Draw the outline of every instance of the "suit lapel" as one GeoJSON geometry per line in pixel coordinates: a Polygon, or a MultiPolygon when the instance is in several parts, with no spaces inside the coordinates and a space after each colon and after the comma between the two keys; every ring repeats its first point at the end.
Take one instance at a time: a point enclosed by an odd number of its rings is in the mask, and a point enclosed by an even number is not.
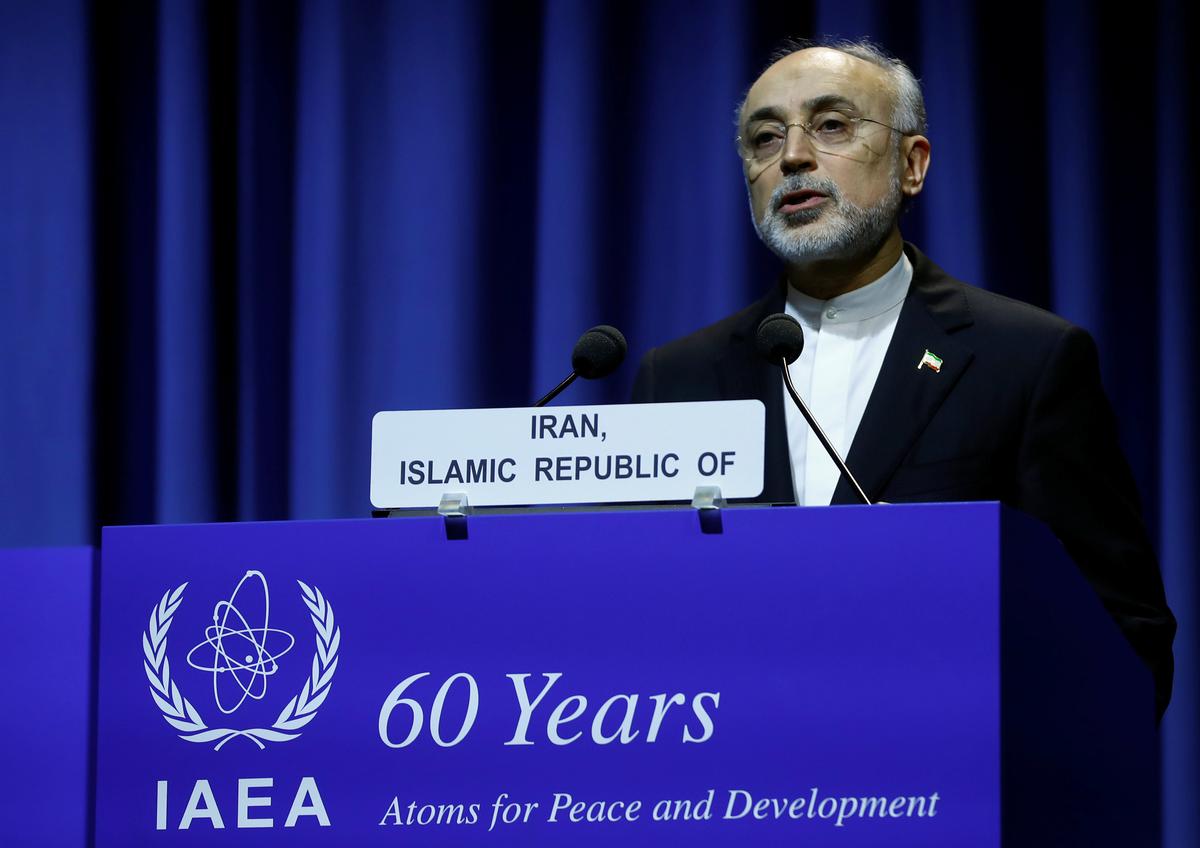
{"type": "Polygon", "coordinates": [[[764,460],[764,486],[762,494],[754,500],[769,503],[794,503],[794,497],[787,443],[786,425],[782,403],[782,387],[780,371],[759,357],[755,343],[758,324],[769,314],[782,311],[784,299],[782,286],[778,286],[746,311],[746,318],[731,333],[729,352],[716,366],[722,399],[758,399],[764,403],[766,426],[764,460]]]}
{"type": "MultiPolygon", "coordinates": [[[[972,322],[964,293],[949,282],[947,275],[910,245],[905,245],[914,265],[913,280],[871,395],[845,461],[871,500],[877,499],[891,477],[972,360],[975,354],[952,334],[972,322]],[[919,366],[927,351],[942,359],[939,371],[919,366]]],[[[841,504],[858,502],[847,480],[840,479],[831,502],[841,504]]]]}

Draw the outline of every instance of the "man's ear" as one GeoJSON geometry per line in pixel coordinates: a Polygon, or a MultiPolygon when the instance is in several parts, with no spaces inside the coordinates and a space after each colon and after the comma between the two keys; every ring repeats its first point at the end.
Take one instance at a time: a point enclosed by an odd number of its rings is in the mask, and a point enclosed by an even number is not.
{"type": "Polygon", "coordinates": [[[921,135],[904,136],[901,143],[900,152],[902,160],[902,171],[900,183],[902,193],[908,197],[913,197],[921,192],[930,161],[930,144],[928,139],[921,135]]]}

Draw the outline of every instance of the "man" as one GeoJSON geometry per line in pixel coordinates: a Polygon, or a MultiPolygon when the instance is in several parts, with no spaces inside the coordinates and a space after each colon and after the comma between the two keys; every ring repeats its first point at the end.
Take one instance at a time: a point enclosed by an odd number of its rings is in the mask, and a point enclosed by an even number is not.
{"type": "Polygon", "coordinates": [[[1130,472],[1119,450],[1113,414],[1102,389],[1094,344],[1086,332],[1047,312],[956,281],[901,238],[897,220],[903,203],[921,192],[931,159],[921,88],[907,67],[866,42],[794,49],[777,60],[753,84],[739,110],[738,142],[755,226],[761,239],[785,264],[783,279],[765,297],[741,312],[645,355],[636,378],[635,402],[758,398],[767,408],[765,485],[761,500],[812,505],[857,502],[851,489],[785,394],[780,369],[755,353],[755,329],[766,315],[785,310],[800,322],[806,339],[802,355],[789,367],[797,389],[873,502],[1000,500],[1043,520],[1057,534],[1152,673],[1160,716],[1169,699],[1173,673],[1171,645],[1175,629],[1130,472]]]}

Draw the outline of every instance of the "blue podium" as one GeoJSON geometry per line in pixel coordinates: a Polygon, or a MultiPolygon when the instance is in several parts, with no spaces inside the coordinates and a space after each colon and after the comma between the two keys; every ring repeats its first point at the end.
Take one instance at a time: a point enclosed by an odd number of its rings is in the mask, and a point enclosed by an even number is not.
{"type": "Polygon", "coordinates": [[[1044,528],[993,503],[864,507],[727,509],[719,533],[703,532],[695,512],[680,510],[471,516],[465,538],[450,539],[440,518],[108,528],[101,547],[95,845],[600,845],[623,844],[888,846],[1131,845],[1157,841],[1157,758],[1152,682],[1084,580],[1044,528]]]}
{"type": "Polygon", "coordinates": [[[465,539],[449,539],[442,519],[109,528],[103,536],[95,844],[474,844],[820,844],[824,846],[1035,846],[1152,844],[1157,837],[1157,759],[1151,679],[1049,532],[995,504],[725,510],[721,533],[704,533],[694,512],[684,510],[473,516],[465,539]]]}

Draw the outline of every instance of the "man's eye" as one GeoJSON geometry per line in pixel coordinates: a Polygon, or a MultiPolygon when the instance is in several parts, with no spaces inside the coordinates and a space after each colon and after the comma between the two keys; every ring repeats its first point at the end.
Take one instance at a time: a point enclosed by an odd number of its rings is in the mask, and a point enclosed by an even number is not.
{"type": "Polygon", "coordinates": [[[815,127],[817,131],[823,134],[839,134],[847,131],[849,124],[845,119],[829,117],[820,119],[815,127]]]}
{"type": "Polygon", "coordinates": [[[781,133],[770,130],[760,130],[752,135],[752,144],[756,147],[769,147],[781,141],[783,137],[781,133]]]}

